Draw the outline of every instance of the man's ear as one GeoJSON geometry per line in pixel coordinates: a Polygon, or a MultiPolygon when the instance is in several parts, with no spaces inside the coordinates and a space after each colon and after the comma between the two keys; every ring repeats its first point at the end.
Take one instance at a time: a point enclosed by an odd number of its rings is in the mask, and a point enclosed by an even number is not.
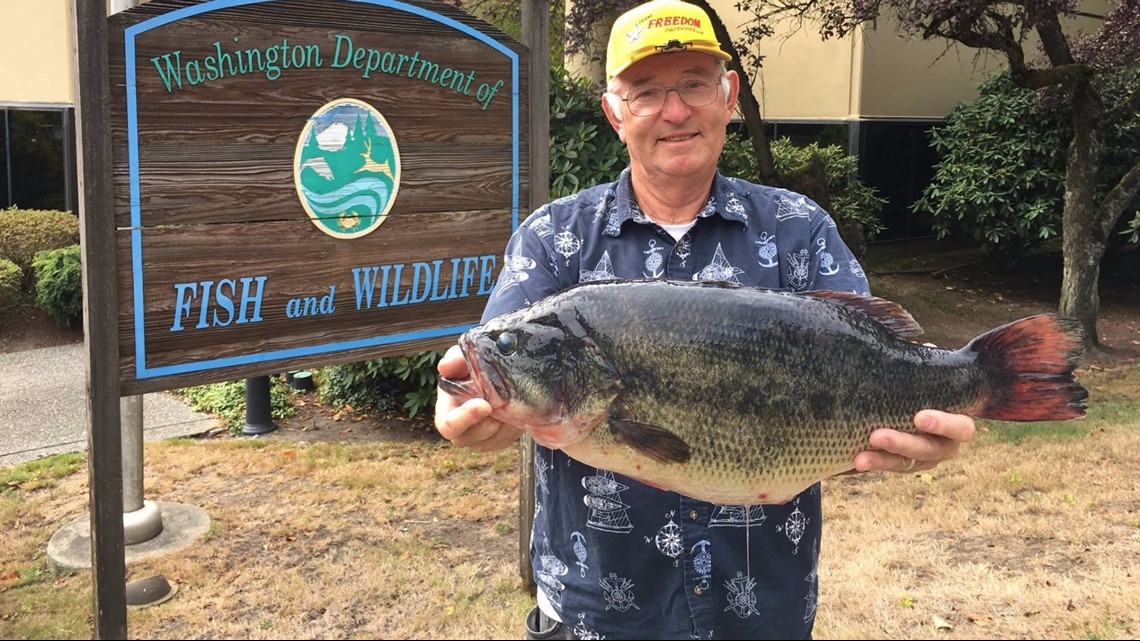
{"type": "Polygon", "coordinates": [[[735,109],[740,90],[740,81],[739,77],[735,71],[730,70],[726,72],[725,77],[728,82],[729,91],[726,102],[727,117],[731,120],[732,115],[735,109]]]}
{"type": "Polygon", "coordinates": [[[614,106],[604,93],[600,98],[602,107],[607,119],[623,143],[625,142],[624,135],[623,123],[614,112],[614,106]]]}

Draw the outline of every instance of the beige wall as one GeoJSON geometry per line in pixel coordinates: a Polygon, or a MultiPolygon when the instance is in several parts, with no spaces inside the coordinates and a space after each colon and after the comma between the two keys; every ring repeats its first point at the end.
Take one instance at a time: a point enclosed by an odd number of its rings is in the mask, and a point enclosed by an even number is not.
{"type": "Polygon", "coordinates": [[[69,6],[66,0],[0,0],[0,104],[69,104],[73,102],[73,89],[71,85],[71,51],[69,6]]]}

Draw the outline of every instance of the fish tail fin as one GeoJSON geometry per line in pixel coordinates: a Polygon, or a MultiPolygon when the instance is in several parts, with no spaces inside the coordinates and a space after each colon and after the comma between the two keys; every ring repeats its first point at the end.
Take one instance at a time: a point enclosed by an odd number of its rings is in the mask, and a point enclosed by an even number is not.
{"type": "Polygon", "coordinates": [[[1085,416],[1088,391],[1074,379],[1074,371],[1080,364],[1084,353],[1083,330],[1078,321],[1049,314],[1043,314],[1026,318],[997,328],[977,337],[962,349],[977,353],[977,363],[987,374],[992,392],[974,416],[996,420],[1023,421],[1065,420],[1085,416]]]}

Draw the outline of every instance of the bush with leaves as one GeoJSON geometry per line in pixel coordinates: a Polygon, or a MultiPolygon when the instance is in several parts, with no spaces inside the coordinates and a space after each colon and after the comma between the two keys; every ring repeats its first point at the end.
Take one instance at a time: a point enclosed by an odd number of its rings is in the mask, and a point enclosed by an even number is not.
{"type": "MultiPolygon", "coordinates": [[[[781,176],[791,175],[816,159],[822,163],[831,200],[830,214],[840,227],[858,226],[864,239],[871,239],[883,229],[880,213],[887,201],[859,180],[850,178],[857,172],[857,158],[848,154],[839,146],[814,143],[804,146],[796,146],[789,138],[780,138],[770,143],[776,170],[781,176]]],[[[722,174],[760,183],[758,161],[749,140],[739,134],[729,134],[718,165],[722,174]]]]}
{"type": "Polygon", "coordinates": [[[15,311],[22,303],[22,288],[23,274],[21,269],[12,261],[0,258],[0,317],[15,311]]]}
{"type": "Polygon", "coordinates": [[[552,198],[564,197],[591,186],[616,180],[628,163],[628,157],[625,147],[607,120],[600,104],[600,95],[587,80],[572,76],[563,68],[551,68],[550,165],[551,179],[550,194],[552,198]]]}
{"type": "MultiPolygon", "coordinates": [[[[1068,142],[1073,138],[1068,102],[1016,86],[1005,73],[981,83],[978,100],[957,105],[948,117],[946,127],[934,130],[932,143],[940,157],[932,181],[912,210],[931,214],[939,238],[960,231],[974,237],[995,265],[1008,268],[1028,251],[1061,234],[1068,142]]],[[[1135,116],[1107,137],[1101,177],[1121,176],[1136,160],[1136,149],[1140,148],[1140,116],[1135,116]]],[[[1135,235],[1140,226],[1140,210],[1136,204],[1121,217],[1120,231],[1135,235]]],[[[1105,93],[1123,96],[1128,87],[1136,88],[1136,77],[1118,74],[1111,79],[1116,85],[1105,93]]],[[[1110,187],[1107,178],[1098,181],[1098,202],[1110,187]]],[[[1120,235],[1117,245],[1127,239],[1120,235]]]]}
{"type": "Polygon", "coordinates": [[[0,210],[0,258],[5,258],[15,263],[24,271],[25,285],[30,285],[30,266],[37,252],[47,250],[58,249],[79,243],[79,224],[76,216],[67,212],[47,210],[24,210],[13,207],[5,210],[0,210]]]}
{"type": "Polygon", "coordinates": [[[405,412],[411,417],[434,406],[438,373],[436,367],[445,350],[432,350],[412,353],[403,356],[374,359],[324,368],[320,372],[321,381],[320,396],[322,401],[332,405],[347,405],[359,410],[376,410],[384,412],[405,412]]]}
{"type": "Polygon", "coordinates": [[[32,269],[35,277],[36,299],[38,306],[46,311],[56,326],[62,329],[71,329],[82,317],[83,304],[82,287],[82,263],[80,245],[73,245],[65,248],[38,252],[32,262],[32,269]]]}

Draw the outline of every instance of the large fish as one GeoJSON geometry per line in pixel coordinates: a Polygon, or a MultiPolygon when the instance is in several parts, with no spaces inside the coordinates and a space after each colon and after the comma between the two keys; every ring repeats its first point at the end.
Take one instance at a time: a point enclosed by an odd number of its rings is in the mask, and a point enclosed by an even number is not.
{"type": "Polygon", "coordinates": [[[440,381],[442,389],[463,399],[481,397],[491,404],[494,418],[528,431],[537,443],[559,449],[581,462],[702,500],[741,505],[785,502],[823,478],[852,469],[854,455],[869,448],[868,435],[881,426],[914,433],[915,412],[927,408],[1007,421],[1062,420],[1084,416],[1087,392],[1072,376],[1083,355],[1083,336],[1078,322],[1047,315],[1029,317],[987,332],[959,350],[938,349],[906,340],[922,331],[903,308],[884,299],[827,291],[791,294],[738,286],[653,280],[581,284],[467,331],[459,341],[471,374],[468,379],[440,381]]]}

